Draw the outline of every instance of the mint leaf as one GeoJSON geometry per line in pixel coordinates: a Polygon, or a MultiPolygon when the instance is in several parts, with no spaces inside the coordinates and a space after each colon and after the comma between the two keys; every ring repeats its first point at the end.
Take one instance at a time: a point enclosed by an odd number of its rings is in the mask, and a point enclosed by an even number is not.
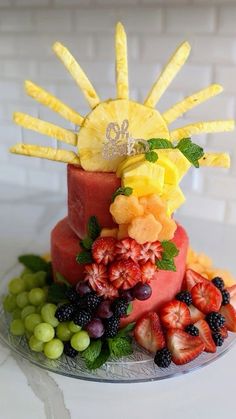
{"type": "Polygon", "coordinates": [[[179,142],[176,147],[176,148],[180,150],[185,157],[197,168],[199,168],[199,159],[203,157],[204,153],[204,152],[203,148],[192,142],[190,138],[184,138],[179,141],[179,142]]]}
{"type": "Polygon", "coordinates": [[[130,340],[130,338],[126,337],[116,337],[112,339],[108,339],[108,343],[110,351],[111,356],[113,356],[117,358],[121,358],[121,357],[130,355],[133,352],[132,347],[130,340]]]}
{"type": "Polygon", "coordinates": [[[48,291],[47,301],[53,303],[57,304],[61,302],[66,300],[65,294],[68,288],[68,286],[64,284],[59,284],[53,283],[53,284],[49,286],[48,291]]]}
{"type": "Polygon", "coordinates": [[[150,151],[156,149],[167,149],[171,148],[173,149],[174,147],[172,142],[166,139],[158,138],[153,138],[146,141],[148,142],[150,151]]]}
{"type": "Polygon", "coordinates": [[[89,237],[86,237],[82,240],[81,240],[80,244],[82,248],[86,250],[90,250],[92,248],[93,240],[93,239],[89,237]]]}
{"type": "Polygon", "coordinates": [[[85,251],[81,251],[76,257],[76,262],[80,264],[84,264],[91,263],[93,262],[91,252],[84,250],[85,251]]]}
{"type": "Polygon", "coordinates": [[[47,262],[41,257],[37,255],[31,254],[27,254],[18,257],[19,262],[29,269],[33,272],[43,271],[48,272],[49,263],[47,262]]]}
{"type": "Polygon", "coordinates": [[[162,257],[164,259],[171,259],[179,254],[179,250],[173,242],[169,241],[162,241],[161,243],[164,251],[162,257]]]}
{"type": "Polygon", "coordinates": [[[125,327],[119,330],[118,335],[117,333],[117,337],[126,337],[134,328],[136,323],[135,322],[131,322],[133,323],[130,323],[125,327]]]}
{"type": "Polygon", "coordinates": [[[88,361],[85,360],[87,368],[91,370],[94,370],[101,367],[102,365],[106,363],[106,362],[110,356],[110,351],[108,346],[106,342],[104,342],[102,346],[101,350],[99,354],[94,361],[88,361]]]}
{"type": "Polygon", "coordinates": [[[102,343],[100,339],[94,341],[92,341],[89,346],[86,350],[82,352],[82,357],[83,357],[85,361],[87,366],[89,367],[89,365],[93,364],[100,354],[102,349],[102,343]]]}
{"type": "Polygon", "coordinates": [[[88,224],[88,235],[93,241],[96,240],[97,237],[99,237],[101,230],[100,226],[96,217],[95,216],[91,216],[89,219],[88,224]]]}
{"type": "Polygon", "coordinates": [[[130,302],[128,306],[126,311],[126,315],[130,315],[131,314],[133,310],[133,306],[131,302],[130,302]]]}
{"type": "Polygon", "coordinates": [[[150,152],[146,152],[145,155],[145,159],[150,162],[155,163],[158,159],[158,154],[154,151],[148,151],[150,152]]]}
{"type": "Polygon", "coordinates": [[[56,272],[56,277],[57,283],[62,284],[64,284],[68,287],[72,286],[70,284],[63,275],[58,272],[56,272]]]}
{"type": "Polygon", "coordinates": [[[163,259],[161,260],[157,260],[156,262],[156,266],[161,270],[172,271],[176,272],[176,267],[173,259],[163,259]]]}
{"type": "Polygon", "coordinates": [[[113,203],[115,199],[118,195],[122,195],[129,196],[133,193],[133,188],[129,187],[120,187],[113,193],[112,197],[112,201],[113,203]]]}

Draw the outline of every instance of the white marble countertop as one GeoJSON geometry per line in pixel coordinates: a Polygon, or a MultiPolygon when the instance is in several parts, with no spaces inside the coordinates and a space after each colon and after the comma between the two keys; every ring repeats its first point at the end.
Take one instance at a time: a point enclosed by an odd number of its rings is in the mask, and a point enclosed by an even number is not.
{"type": "MultiPolygon", "coordinates": [[[[144,417],[166,419],[200,419],[235,417],[235,405],[236,347],[215,363],[191,374],[158,382],[135,384],[101,384],[72,379],[44,371],[13,354],[0,344],[0,419],[88,419],[92,418],[101,419],[140,419],[144,417]]],[[[16,262],[16,257],[26,251],[43,252],[49,250],[49,233],[52,226],[66,214],[66,198],[49,193],[22,189],[18,187],[0,185],[0,272],[1,278],[16,262]]],[[[233,252],[235,245],[236,228],[199,220],[186,218],[181,221],[189,232],[192,244],[197,250],[207,251],[210,256],[214,257],[219,266],[230,268],[236,275],[236,262],[233,252]]]]}

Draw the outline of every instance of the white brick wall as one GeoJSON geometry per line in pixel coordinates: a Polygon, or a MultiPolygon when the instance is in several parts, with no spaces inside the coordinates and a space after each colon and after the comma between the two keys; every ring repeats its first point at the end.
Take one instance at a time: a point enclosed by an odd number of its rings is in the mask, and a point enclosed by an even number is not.
{"type": "MultiPolygon", "coordinates": [[[[21,129],[11,122],[13,110],[18,110],[42,117],[65,127],[69,127],[68,123],[47,110],[40,108],[24,94],[23,85],[24,79],[29,78],[40,84],[82,113],[88,112],[88,108],[81,93],[61,64],[51,51],[51,44],[58,39],[69,47],[89,76],[102,98],[110,97],[115,94],[114,77],[114,25],[119,19],[125,24],[128,35],[131,97],[142,101],[159,71],[179,43],[186,39],[192,44],[192,52],[188,63],[183,70],[176,78],[167,92],[160,101],[159,109],[163,111],[181,98],[213,82],[224,84],[225,94],[193,110],[179,122],[183,124],[201,119],[228,118],[236,118],[236,0],[0,0],[0,125],[1,129],[0,152],[0,181],[18,185],[29,185],[40,189],[51,190],[65,193],[66,187],[65,165],[10,155],[7,151],[9,146],[22,139],[27,142],[55,145],[55,141],[21,129]]],[[[232,158],[232,166],[230,170],[204,169],[200,171],[192,170],[183,182],[183,187],[187,194],[188,201],[181,209],[182,214],[199,216],[204,218],[236,224],[236,132],[219,135],[211,135],[195,138],[208,149],[220,150],[230,150],[232,158]]]]}

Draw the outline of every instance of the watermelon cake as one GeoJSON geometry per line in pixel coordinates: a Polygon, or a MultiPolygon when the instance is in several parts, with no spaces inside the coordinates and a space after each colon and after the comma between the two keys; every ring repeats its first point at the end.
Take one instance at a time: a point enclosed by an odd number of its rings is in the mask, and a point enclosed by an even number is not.
{"type": "Polygon", "coordinates": [[[110,356],[118,358],[132,354],[132,340],[152,354],[156,367],[167,368],[173,361],[177,366],[190,362],[203,352],[215,352],[224,342],[230,332],[236,332],[236,287],[234,279],[228,272],[215,268],[207,255],[195,253],[190,247],[187,232],[175,219],[175,211],[186,201],[180,186],[182,179],[193,165],[197,171],[202,166],[228,168],[231,160],[227,153],[206,152],[192,140],[192,136],[203,133],[230,131],[234,129],[234,121],[228,120],[197,122],[172,130],[168,127],[186,112],[221,92],[222,86],[213,84],[183,99],[161,114],[154,108],[187,59],[191,49],[188,41],[181,44],[154,83],[142,104],[132,101],[129,97],[129,90],[126,34],[122,24],[118,22],[115,37],[117,98],[101,101],[95,89],[76,60],[65,46],[57,41],[52,48],[82,91],[92,111],[85,117],[30,80],[25,82],[26,93],[34,99],[59,114],[75,126],[75,130],[69,130],[20,112],[14,113],[14,121],[21,126],[49,136],[78,148],[73,151],[20,143],[13,146],[10,151],[22,155],[49,159],[67,164],[68,210],[64,218],[57,223],[51,233],[51,252],[48,258],[26,254],[18,259],[26,266],[20,277],[9,282],[9,293],[4,300],[4,308],[13,315],[10,330],[15,335],[26,335],[32,351],[43,352],[49,359],[57,359],[63,354],[75,358],[80,352],[89,370],[99,368],[110,356]]]}

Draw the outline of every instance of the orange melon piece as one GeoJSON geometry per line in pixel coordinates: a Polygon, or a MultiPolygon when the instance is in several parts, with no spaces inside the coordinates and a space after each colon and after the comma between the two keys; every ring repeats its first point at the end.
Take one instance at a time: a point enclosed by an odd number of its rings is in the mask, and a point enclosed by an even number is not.
{"type": "Polygon", "coordinates": [[[174,220],[169,218],[166,215],[165,217],[161,216],[160,218],[160,222],[162,226],[162,228],[159,234],[158,240],[162,241],[165,240],[171,240],[174,236],[174,234],[177,228],[177,226],[174,220]]]}
{"type": "Polygon", "coordinates": [[[128,224],[136,217],[142,216],[144,212],[144,210],[142,206],[139,202],[137,197],[135,196],[130,196],[118,195],[115,199],[115,200],[110,206],[110,211],[114,219],[117,224],[128,224]]]}
{"type": "Polygon", "coordinates": [[[128,228],[128,233],[130,237],[136,240],[139,244],[143,244],[147,242],[154,242],[158,240],[159,234],[162,228],[162,225],[157,221],[153,215],[154,214],[148,214],[146,215],[142,215],[144,216],[134,218],[128,228]]]}
{"type": "Polygon", "coordinates": [[[147,214],[153,214],[158,220],[161,213],[162,214],[164,211],[166,214],[166,204],[159,196],[155,194],[153,194],[139,198],[140,205],[141,204],[143,207],[146,215],[147,214]]]}
{"type": "Polygon", "coordinates": [[[130,225],[126,224],[120,224],[119,226],[117,238],[119,240],[121,240],[125,238],[129,237],[128,230],[128,226],[130,225]]]}
{"type": "Polygon", "coordinates": [[[118,232],[118,228],[111,229],[107,228],[103,228],[101,231],[100,236],[103,237],[112,237],[117,238],[118,232]]]}

